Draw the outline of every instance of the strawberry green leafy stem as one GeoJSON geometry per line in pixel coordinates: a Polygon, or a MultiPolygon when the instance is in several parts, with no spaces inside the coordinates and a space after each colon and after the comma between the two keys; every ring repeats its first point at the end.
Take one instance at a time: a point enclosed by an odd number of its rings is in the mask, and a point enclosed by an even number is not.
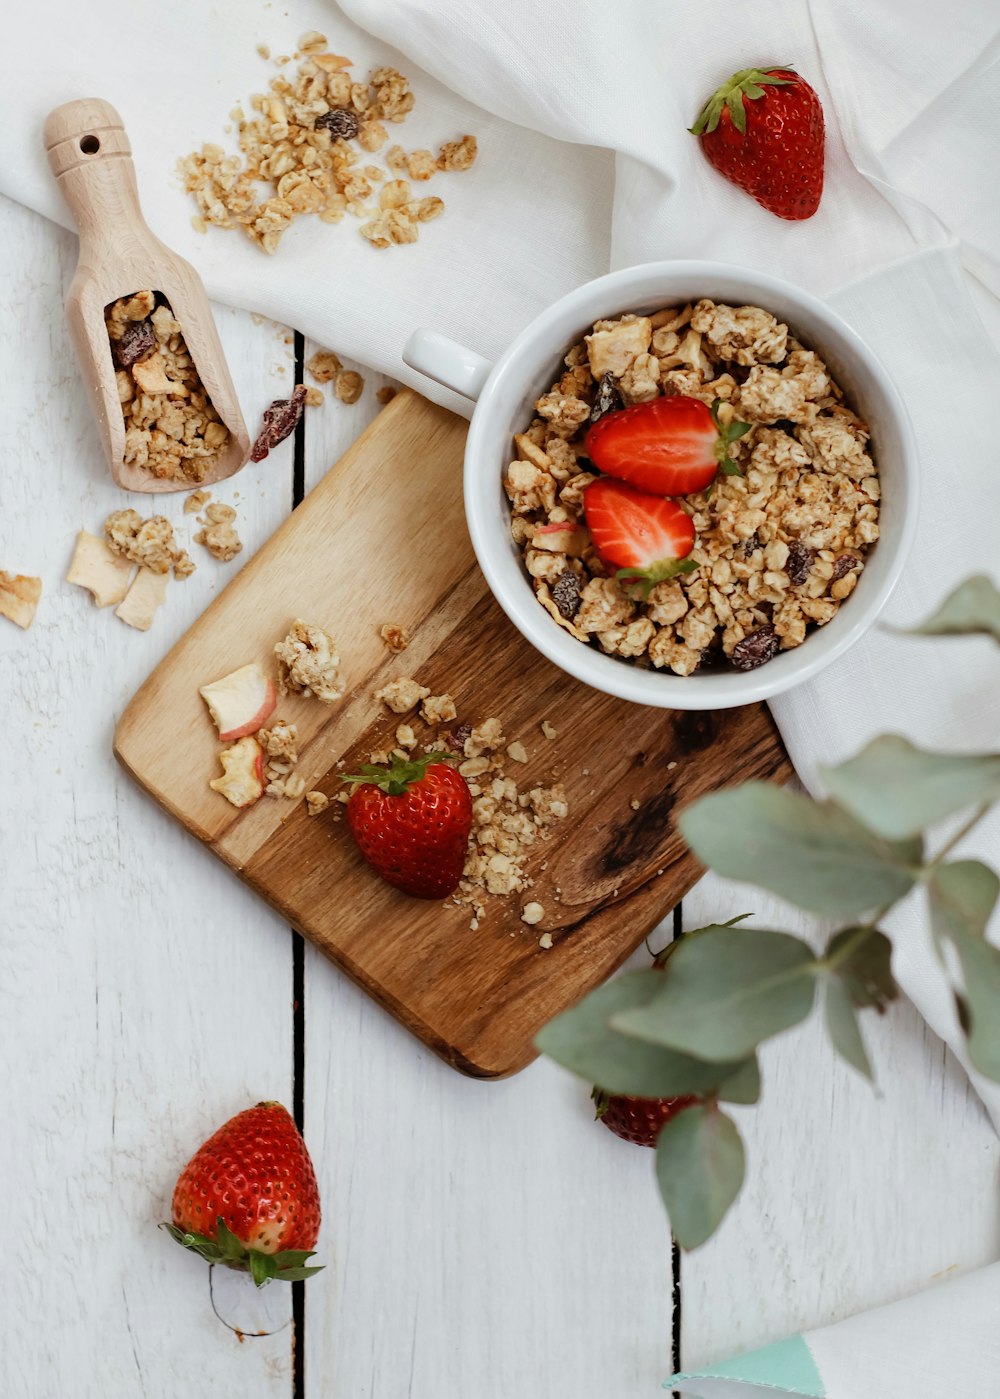
{"type": "MultiPolygon", "coordinates": [[[[765,87],[789,85],[796,80],[772,76],[767,70],[751,68],[738,71],[717,89],[705,104],[694,125],[689,129],[692,134],[699,135],[715,131],[724,111],[728,108],[732,124],[739,133],[746,133],[746,116],[744,98],[755,100],[763,96],[765,87]]],[[[775,64],[770,67],[776,71],[795,72],[788,64],[775,64]]]]}
{"type": "MultiPolygon", "coordinates": [[[[1000,1083],[1000,949],[985,937],[1000,897],[1000,876],[979,859],[951,859],[956,849],[1000,800],[1000,753],[941,753],[920,749],[898,734],[875,738],[857,756],[820,773],[830,797],[820,800],[770,784],[753,782],[707,795],[687,806],[680,818],[681,832],[694,854],[721,876],[759,886],[807,911],[844,921],[819,956],[807,942],[781,931],[719,923],[686,935],[656,956],[656,970],[628,973],[599,988],[544,1027],[536,1041],[539,1050],[606,1091],[643,1097],[691,1096],[700,1100],[671,1117],[658,1137],[656,1175],[675,1237],[683,1248],[695,1248],[712,1235],[740,1190],[745,1153],[736,1125],[719,1107],[720,1101],[756,1102],[760,1088],[757,1051],[762,1043],[804,1021],[820,997],[834,1050],[860,1074],[873,1077],[858,1013],[881,1012],[899,994],[891,969],[892,943],[879,925],[902,898],[920,892],[974,1069],[1000,1083]],[[925,850],[925,831],[947,820],[957,824],[932,855],[925,850]]],[[[1000,589],[982,575],[959,587],[917,632],[1000,637],[1000,589]]]]}
{"type": "Polygon", "coordinates": [[[750,431],[753,424],[737,421],[724,426],[719,419],[719,410],[723,401],[717,397],[709,407],[713,422],[719,434],[715,444],[714,453],[721,472],[725,475],[733,475],[742,476],[742,472],[738,464],[730,458],[729,451],[730,445],[750,431]]]}
{"type": "Polygon", "coordinates": [[[352,785],[352,789],[361,784],[374,784],[391,796],[403,796],[410,786],[424,778],[429,766],[440,763],[451,763],[456,761],[456,754],[441,751],[428,753],[420,758],[401,759],[396,754],[388,766],[369,764],[362,765],[360,773],[342,776],[341,780],[352,785]]]}
{"type": "Polygon", "coordinates": [[[323,1270],[321,1266],[304,1266],[309,1258],[315,1256],[314,1251],[298,1250],[285,1250],[270,1254],[246,1246],[236,1237],[219,1215],[216,1222],[216,1238],[182,1230],[171,1223],[162,1223],[159,1227],[164,1228],[178,1244],[193,1251],[210,1263],[249,1273],[258,1289],[273,1279],[291,1282],[304,1280],[323,1270]]]}

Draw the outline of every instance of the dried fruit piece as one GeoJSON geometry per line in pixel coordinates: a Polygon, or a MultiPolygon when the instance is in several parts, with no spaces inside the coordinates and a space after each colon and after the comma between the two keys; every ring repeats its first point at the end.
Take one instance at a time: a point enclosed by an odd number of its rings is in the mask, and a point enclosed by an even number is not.
{"type": "Polygon", "coordinates": [[[254,443],[251,452],[251,461],[261,462],[271,450],[292,434],[302,414],[305,399],[306,389],[304,385],[296,385],[290,398],[283,400],[275,400],[264,410],[261,430],[254,443]]]}
{"type": "Polygon", "coordinates": [[[580,581],[576,573],[571,570],[566,570],[556,581],[552,586],[551,591],[552,598],[561,616],[568,621],[572,621],[581,606],[581,594],[580,581]]]}
{"type": "Polygon", "coordinates": [[[791,582],[796,585],[804,583],[810,573],[814,557],[813,551],[799,541],[794,541],[790,546],[788,559],[786,563],[786,571],[791,582]]]}
{"type": "Polygon", "coordinates": [[[780,641],[772,624],[768,623],[750,633],[735,646],[730,658],[731,663],[734,668],[741,671],[753,670],[773,659],[780,648],[780,641]]]}
{"type": "Polygon", "coordinates": [[[851,554],[842,554],[835,558],[833,566],[833,572],[831,581],[836,582],[857,567],[859,561],[855,555],[851,554]]]}
{"type": "Polygon", "coordinates": [[[120,368],[127,369],[157,348],[157,339],[151,319],[127,322],[120,338],[111,340],[111,347],[115,362],[120,368]]]}
{"type": "Polygon", "coordinates": [[[31,626],[42,590],[41,578],[25,575],[15,575],[0,569],[0,615],[26,630],[31,626]]]}
{"type": "Polygon", "coordinates": [[[326,129],[330,131],[332,137],[347,140],[356,138],[360,129],[360,123],[358,115],[351,109],[342,107],[330,109],[316,118],[314,125],[316,129],[326,129]]]}
{"type": "Polygon", "coordinates": [[[752,535],[745,539],[740,547],[740,550],[744,559],[749,560],[755,551],[761,547],[760,535],[755,531],[752,535]]]}
{"type": "Polygon", "coordinates": [[[612,373],[609,371],[603,374],[599,382],[597,395],[590,414],[589,423],[594,424],[607,413],[621,410],[626,406],[624,398],[618,386],[618,381],[612,373]]]}

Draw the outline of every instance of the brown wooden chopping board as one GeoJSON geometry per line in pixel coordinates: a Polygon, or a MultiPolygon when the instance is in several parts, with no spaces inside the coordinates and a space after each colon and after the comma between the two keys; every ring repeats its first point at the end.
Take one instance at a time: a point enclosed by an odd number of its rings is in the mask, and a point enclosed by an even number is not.
{"type": "Polygon", "coordinates": [[[504,1077],[531,1062],[537,1029],[612,973],[691,886],[701,871],[675,831],[676,808],[714,787],[751,778],[786,779],[791,773],[780,739],[764,706],[704,714],[643,708],[590,690],[556,669],[525,642],[492,598],[475,562],[464,519],[460,479],[466,422],[408,391],[399,394],[172,650],[129,703],[115,732],[118,759],[159,802],[406,1026],[456,1068],[477,1077],[504,1077]],[[530,762],[507,766],[520,787],[562,781],[571,813],[533,847],[526,867],[534,882],[529,894],[486,898],[487,914],[472,932],[469,909],[410,899],[382,883],[360,860],[345,820],[307,816],[304,802],[265,798],[241,812],[209,788],[221,745],[197,688],[254,659],[273,667],[273,648],[296,616],[327,628],[338,642],[348,692],[338,706],[290,697],[275,712],[300,728],[300,771],[311,790],[338,791],[341,758],[350,772],[374,750],[390,747],[398,719],[371,696],[392,677],[408,675],[456,700],[460,722],[500,717],[506,737],[524,742],[530,762]],[[407,626],[412,640],[405,653],[390,656],[378,633],[386,621],[407,626]],[[528,897],[542,903],[546,915],[535,928],[520,921],[528,897]],[[557,730],[550,741],[540,731],[543,718],[557,730]],[[552,933],[551,949],[538,945],[543,932],[552,933]]]}

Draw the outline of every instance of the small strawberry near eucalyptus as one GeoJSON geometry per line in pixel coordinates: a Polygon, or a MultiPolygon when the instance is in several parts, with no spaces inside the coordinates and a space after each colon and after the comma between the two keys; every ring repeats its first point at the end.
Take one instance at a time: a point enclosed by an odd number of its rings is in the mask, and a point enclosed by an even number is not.
{"type": "Polygon", "coordinates": [[[825,125],[821,103],[814,89],[787,64],[766,68],[751,68],[737,71],[711,95],[690,131],[698,137],[704,154],[720,174],[752,196],[763,207],[783,220],[798,221],[813,217],[819,206],[823,190],[825,125]]]}

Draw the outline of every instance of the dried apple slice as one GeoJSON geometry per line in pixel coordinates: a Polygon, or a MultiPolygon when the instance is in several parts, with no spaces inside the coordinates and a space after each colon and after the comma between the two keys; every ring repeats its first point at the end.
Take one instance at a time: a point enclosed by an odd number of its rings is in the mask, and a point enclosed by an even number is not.
{"type": "Polygon", "coordinates": [[[222,776],[212,779],[209,784],[212,789],[218,792],[236,807],[243,808],[252,804],[262,796],[264,790],[263,773],[263,754],[259,742],[253,736],[244,736],[235,744],[219,754],[223,772],[222,776]]]}
{"type": "Polygon", "coordinates": [[[259,663],[255,662],[244,666],[214,682],[199,688],[199,692],[206,702],[223,741],[240,738],[258,731],[276,707],[277,697],[274,683],[259,663]]]}

